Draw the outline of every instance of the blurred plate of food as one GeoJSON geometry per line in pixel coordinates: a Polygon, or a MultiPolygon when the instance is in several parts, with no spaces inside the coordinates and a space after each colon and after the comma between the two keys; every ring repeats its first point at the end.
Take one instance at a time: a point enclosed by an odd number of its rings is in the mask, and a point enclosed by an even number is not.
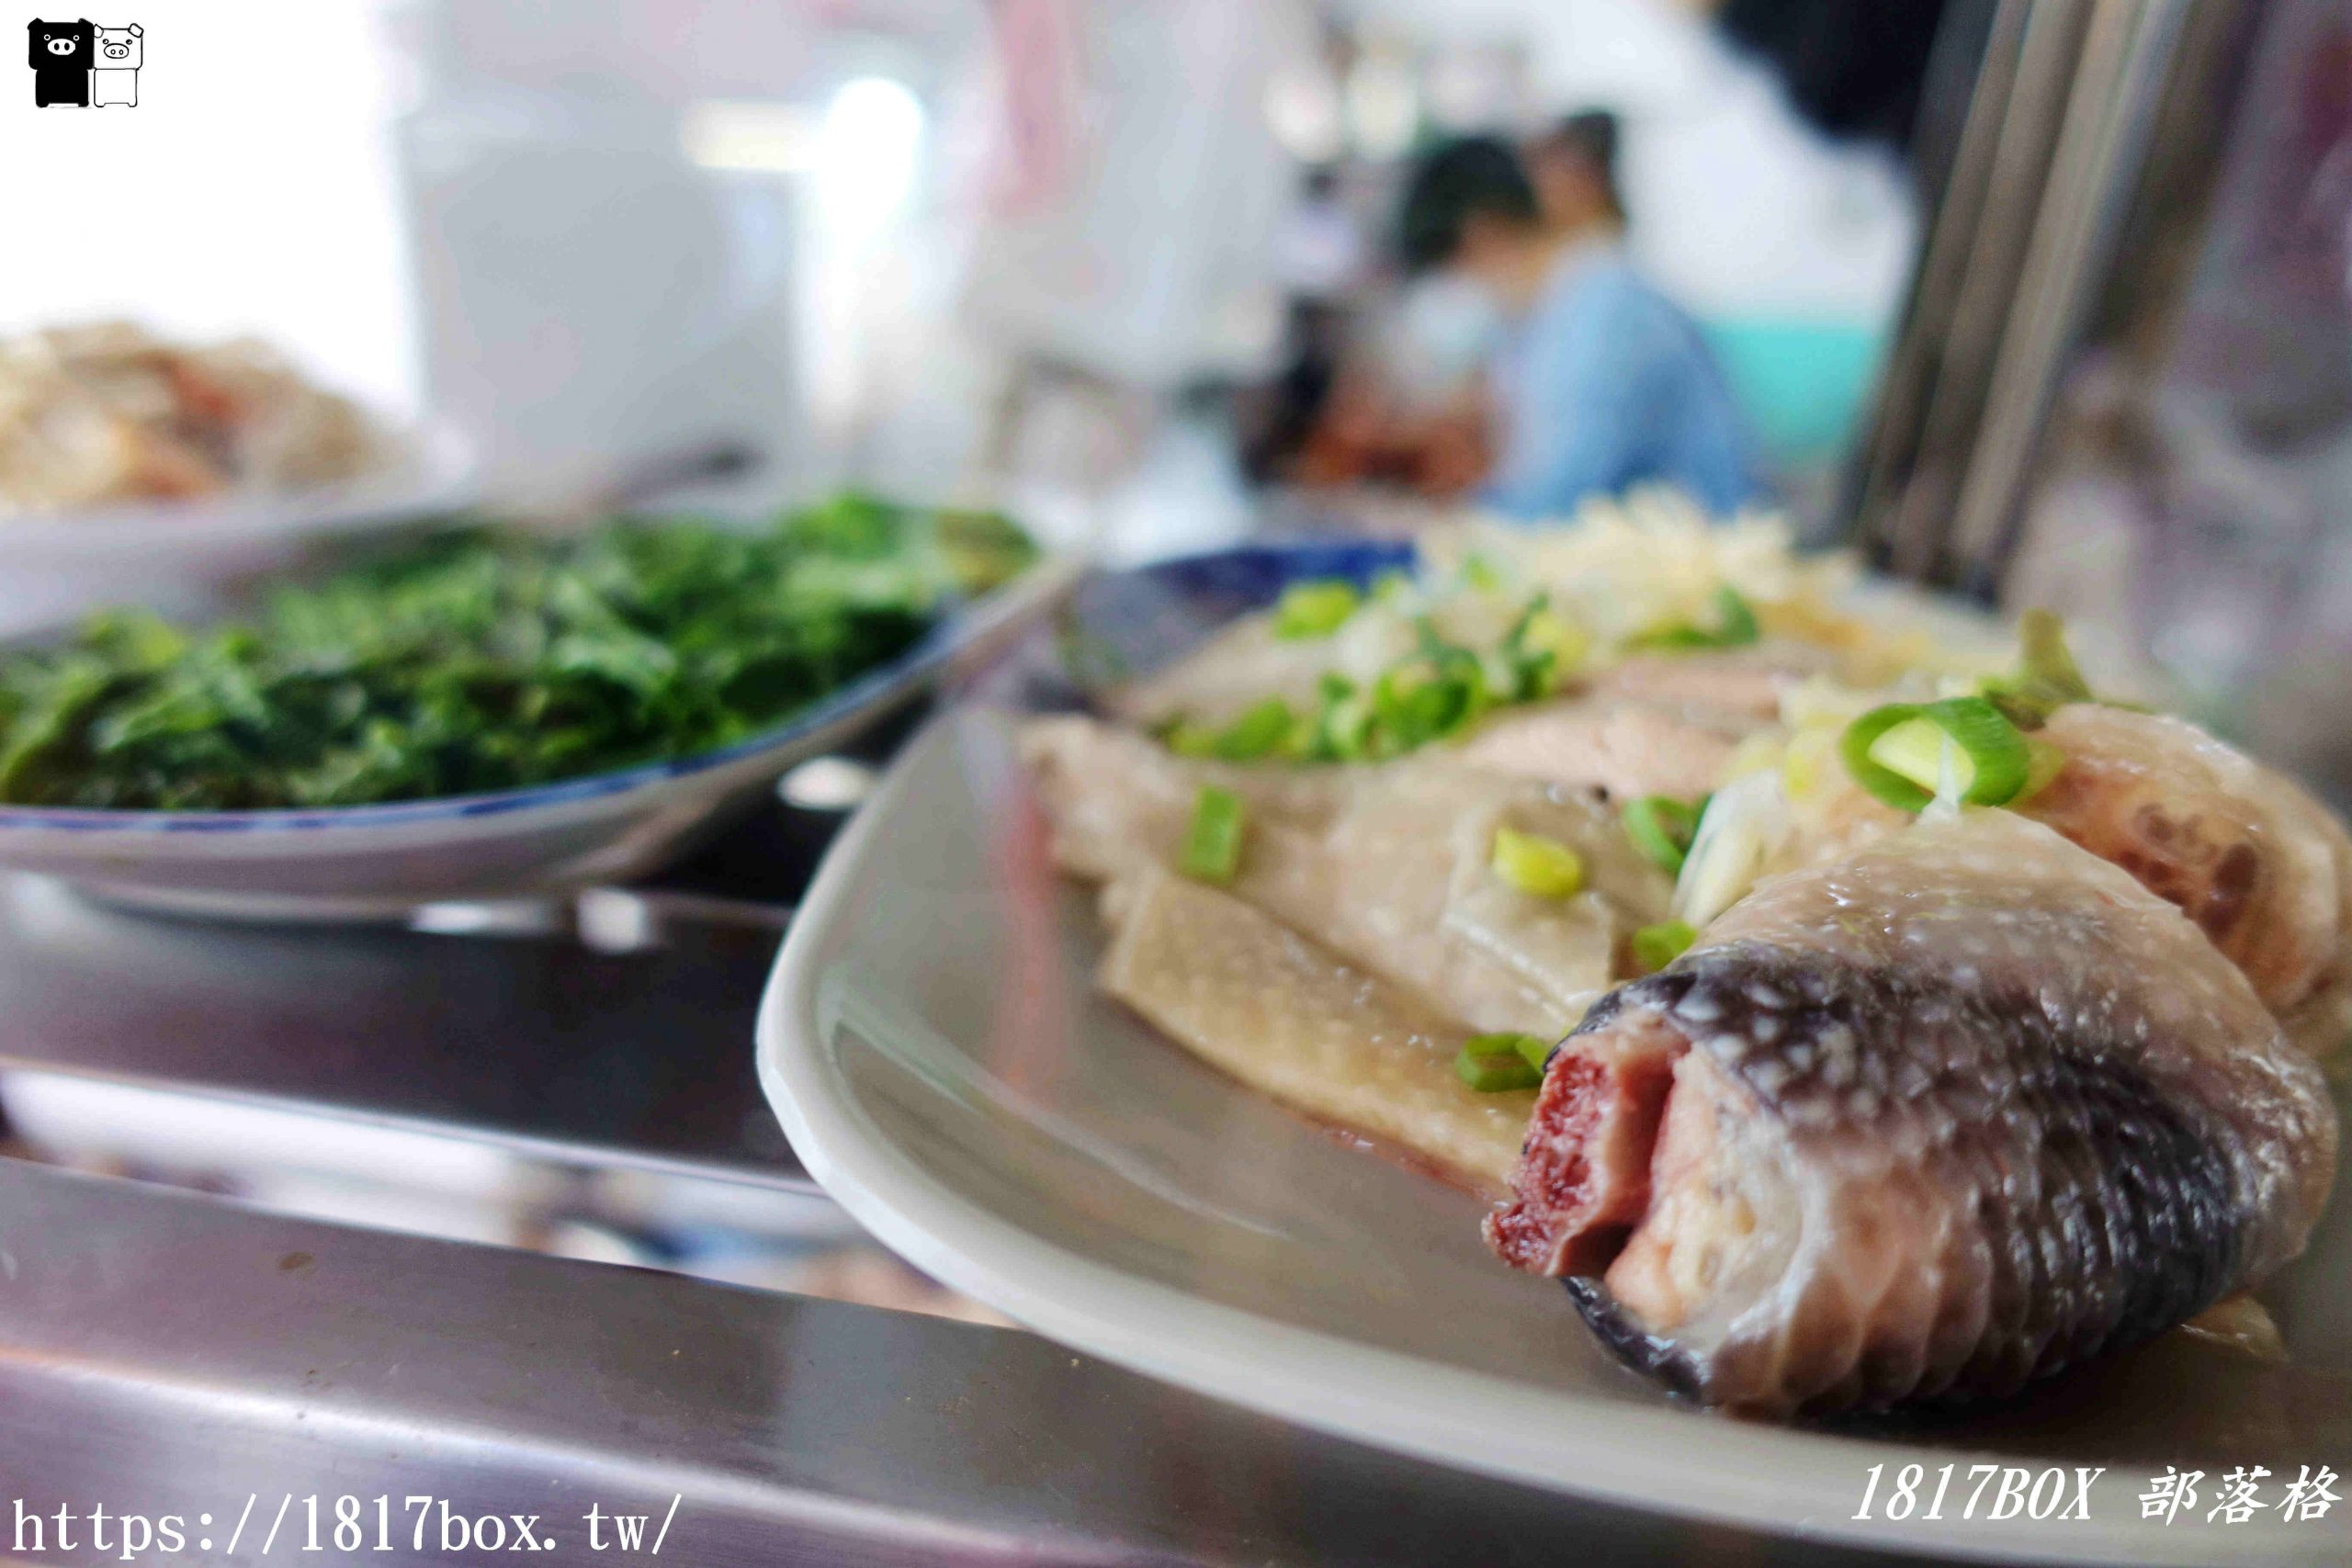
{"type": "Polygon", "coordinates": [[[51,875],[118,901],[255,918],[384,918],[438,901],[528,897],[653,870],[731,807],[755,801],[788,766],[831,748],[1046,612],[1076,574],[1070,563],[1041,557],[1019,527],[994,513],[900,506],[847,494],[747,529],[692,518],[624,517],[568,536],[497,524],[456,525],[355,547],[341,568],[254,592],[243,614],[187,627],[138,609],[98,614],[68,637],[19,643],[0,655],[0,867],[51,875]]]}
{"type": "Polygon", "coordinates": [[[2296,787],[2188,726],[2110,700],[2040,616],[2021,629],[1867,582],[1754,518],[1719,525],[1652,496],[1569,527],[1240,549],[1086,580],[1052,637],[1035,637],[912,744],[829,856],[789,931],[757,1026],[763,1084],[808,1168],[877,1237],[950,1285],[1070,1346],[1290,1420],[1494,1475],[1775,1530],[2003,1560],[2298,1562],[2341,1550],[2341,1524],[2277,1506],[2352,1438],[2352,1330],[2335,1289],[2352,1227],[2322,1215],[2337,1119],[2317,1061],[2340,1046],[2351,982],[2344,833],[2296,787]],[[2164,1474],[2263,1467],[2271,1506],[2228,1525],[2143,1513],[2164,1474]]]}
{"type": "Polygon", "coordinates": [[[51,610],[121,582],[125,571],[163,583],[194,575],[210,579],[268,563],[272,547],[299,536],[379,525],[464,505],[472,474],[465,442],[444,424],[400,425],[320,385],[267,345],[249,337],[205,344],[172,342],[128,321],[37,330],[0,340],[0,563],[51,610]],[[46,584],[20,581],[30,573],[52,579],[46,584]]]}

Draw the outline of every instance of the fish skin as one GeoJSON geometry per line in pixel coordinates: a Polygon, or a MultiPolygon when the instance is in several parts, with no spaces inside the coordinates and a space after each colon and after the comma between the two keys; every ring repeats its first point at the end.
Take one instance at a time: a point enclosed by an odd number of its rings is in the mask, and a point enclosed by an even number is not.
{"type": "Polygon", "coordinates": [[[1122,890],[1125,906],[1097,974],[1102,987],[1199,1057],[1260,1091],[1324,1122],[1381,1139],[1482,1195],[1498,1191],[1508,1175],[1532,1097],[1527,1090],[1477,1093],[1458,1080],[1450,1066],[1471,1031],[1426,1009],[1417,998],[1225,892],[1154,867],[1136,874],[1122,890]]]}
{"type": "Polygon", "coordinates": [[[1067,872],[1114,883],[1149,866],[1173,864],[1201,786],[1230,789],[1245,803],[1248,844],[1228,892],[1415,994],[1437,1011],[1483,1031],[1563,1032],[1612,978],[1614,953],[1635,927],[1664,918],[1671,885],[1626,839],[1616,814],[1581,795],[1495,776],[1434,754],[1350,767],[1230,763],[1179,757],[1135,731],[1082,717],[1034,720],[1021,731],[1021,753],[1053,829],[1053,853],[1067,872]],[[1502,885],[1489,870],[1491,839],[1500,825],[1557,838],[1574,846],[1584,862],[1588,888],[1566,900],[1535,897],[1502,885]]]}
{"type": "Polygon", "coordinates": [[[1755,728],[1779,719],[1781,697],[1809,676],[1828,673],[1836,668],[1837,657],[1827,650],[1791,639],[1777,639],[1753,648],[1631,655],[1591,673],[1586,686],[1592,696],[1648,703],[1714,727],[1755,728]]]}
{"type": "Polygon", "coordinates": [[[2182,719],[2093,704],[2062,707],[2040,734],[2069,755],[2067,763],[2048,787],[2018,807],[2078,844],[2124,867],[2152,891],[2180,907],[2247,976],[2266,1002],[2316,1055],[2342,1045],[2341,1018],[2352,983],[2352,840],[2333,816],[2296,783],[2182,719]],[[2324,1021],[2334,1014],[2334,1027],[2297,1028],[2297,1017],[2324,1021]]]}
{"type": "MultiPolygon", "coordinates": [[[[2036,736],[2065,754],[2066,763],[2043,789],[2008,807],[2124,869],[2152,892],[2180,908],[2240,969],[2299,1046],[2324,1060],[2352,1043],[2352,842],[2340,821],[2297,783],[2185,720],[2098,704],[2079,702],[2058,709],[2036,736]]],[[[1804,807],[1799,829],[1779,849],[1769,869],[1783,871],[1830,864],[1881,839],[1909,829],[1916,818],[1878,803],[1840,768],[1804,807]]]]}
{"type": "Polygon", "coordinates": [[[1497,713],[1459,746],[1456,755],[1467,765],[1513,776],[1567,785],[1597,787],[1619,801],[1657,794],[1682,800],[1700,798],[1714,788],[1743,735],[1753,732],[1754,725],[1698,720],[1657,704],[1645,701],[1577,698],[1529,705],[1497,713]]]}
{"type": "MultiPolygon", "coordinates": [[[[1567,1281],[1587,1323],[1627,1363],[1703,1402],[1771,1415],[1885,1407],[1912,1400],[2002,1396],[2048,1373],[2159,1332],[2273,1271],[2301,1250],[2333,1179],[2337,1127],[2319,1069],[2286,1040],[2245,980],[2178,911],[2106,863],[2010,813],[1972,812],[1887,840],[1842,864],[1771,880],[1720,919],[1699,949],[1598,1004],[1551,1060],[1555,1073],[1584,1039],[1669,1021],[1689,1043],[1673,1093],[1708,1092],[1721,1130],[1690,1177],[1664,1190],[1608,1272],[1567,1281]],[[1719,1233],[1672,1216],[1721,1212],[1728,1201],[1750,1224],[1719,1233]]],[[[1540,1186],[1541,1113],[1514,1181],[1524,1196],[1540,1186]]]]}

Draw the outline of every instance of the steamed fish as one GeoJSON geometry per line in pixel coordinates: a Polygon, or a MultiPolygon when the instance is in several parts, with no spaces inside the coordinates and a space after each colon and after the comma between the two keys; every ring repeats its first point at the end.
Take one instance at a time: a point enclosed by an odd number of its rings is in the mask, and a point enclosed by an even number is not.
{"type": "Polygon", "coordinates": [[[1655,703],[1600,698],[1560,701],[1499,713],[1469,736],[1454,754],[1465,766],[1563,786],[1594,788],[1620,801],[1655,795],[1681,799],[1698,799],[1712,791],[1752,727],[1727,716],[1694,717],[1655,703]]]}
{"type": "Polygon", "coordinates": [[[1778,720],[1786,695],[1811,677],[1822,675],[1836,668],[1836,657],[1825,649],[1792,639],[1770,639],[1750,648],[1632,655],[1590,673],[1582,685],[1589,694],[1605,700],[1639,702],[1702,725],[1745,733],[1778,720]]]}
{"type": "Polygon", "coordinates": [[[1799,643],[1776,641],[1750,649],[1630,657],[1579,679],[1571,696],[1497,712],[1465,735],[1453,754],[1471,766],[1558,784],[1594,787],[1621,801],[1657,795],[1683,800],[1704,797],[1723,780],[1743,741],[1774,725],[1788,694],[1826,664],[1828,655],[1799,643]]]}
{"type": "MultiPolygon", "coordinates": [[[[2352,842],[2340,823],[2295,783],[2182,719],[2086,702],[2060,706],[2034,735],[2064,759],[2047,784],[2010,807],[2117,866],[2182,911],[2241,971],[2292,1038],[2317,1055],[2332,1055],[2352,1032],[2352,842]]],[[[1833,759],[1818,760],[1835,732],[1800,730],[1789,743],[1777,794],[1772,780],[1748,776],[1724,790],[1725,818],[1709,827],[1739,840],[1718,856],[1739,863],[1700,868],[1724,880],[1730,896],[1760,875],[1832,864],[1873,841],[1910,829],[1917,818],[1875,801],[1833,759]],[[1747,805],[1747,821],[1728,820],[1747,805]]],[[[1699,900],[1702,921],[1730,897],[1719,895],[1699,900]]]]}
{"type": "Polygon", "coordinates": [[[1148,867],[1106,894],[1114,935],[1099,970],[1099,984],[1170,1037],[1242,1082],[1321,1121],[1392,1143],[1469,1186],[1498,1192],[1517,1158],[1533,1092],[1476,1093],[1457,1079],[1449,1066],[1473,1032],[1438,1014],[1418,998],[1235,897],[1162,870],[1148,867]]]}
{"type": "Polygon", "coordinates": [[[2306,793],[2188,724],[2098,702],[2052,615],[2026,616],[2012,664],[1996,631],[1883,591],[1853,594],[1842,562],[1795,555],[1784,529],[1757,519],[1720,527],[1670,498],[1640,494],[1553,531],[1445,530],[1421,541],[1421,569],[1375,583],[1300,581],[1179,663],[1109,696],[1119,723],[1041,719],[1022,739],[1062,867],[1102,885],[1103,988],[1208,1062],[1306,1113],[1385,1141],[1473,1186],[1508,1190],[1484,1228],[1506,1263],[1563,1282],[1587,1322],[1628,1363],[1708,1404],[1782,1416],[1993,1396],[2178,1325],[2278,1350],[2249,1292],[2302,1252],[2332,1184],[2339,1129],[2318,1063],[2352,1035],[2352,837],[2306,793]]]}
{"type": "Polygon", "coordinates": [[[1394,616],[1358,615],[1326,638],[1295,638],[1279,636],[1270,614],[1243,616],[1165,669],[1108,694],[1109,711],[1136,726],[1149,727],[1181,715],[1208,725],[1223,725],[1267,698],[1280,698],[1300,712],[1314,709],[1323,676],[1335,672],[1363,683],[1413,649],[1415,639],[1410,623],[1394,616]]]}
{"type": "MultiPolygon", "coordinates": [[[[1829,655],[1802,643],[1778,640],[1741,649],[1634,656],[1560,680],[1558,695],[1501,705],[1429,750],[1474,767],[1572,788],[1594,788],[1621,800],[1653,795],[1695,799],[1714,787],[1741,741],[1775,721],[1783,694],[1827,665],[1829,655]]],[[[1414,649],[1413,635],[1405,622],[1360,615],[1328,640],[1283,640],[1263,616],[1242,620],[1171,669],[1113,694],[1113,711],[1139,727],[1159,727],[1181,720],[1211,733],[1270,700],[1302,716],[1318,711],[1326,674],[1337,673],[1363,690],[1414,649]]],[[[1488,626],[1478,633],[1488,643],[1505,635],[1488,626]]]]}
{"type": "Polygon", "coordinates": [[[2247,978],[2180,909],[2050,829],[2007,811],[1974,810],[1886,837],[1840,863],[1770,879],[1730,909],[1670,966],[1603,999],[1550,1056],[1510,1201],[1487,1220],[1489,1243],[1513,1267],[1564,1279],[1587,1321],[1628,1362],[1706,1402],[1770,1414],[1881,1406],[1920,1398],[2007,1394],[2034,1379],[2165,1329],[2268,1275],[2301,1252],[2332,1182],[2338,1129],[2317,1066],[2290,1043],[2247,978]]]}
{"type": "Polygon", "coordinates": [[[2297,784],[2181,719],[2083,703],[2059,709],[2041,733],[2069,759],[2054,781],[2018,809],[2132,874],[2144,887],[2177,907],[2245,976],[2258,996],[2307,1047],[2324,1055],[2342,1045],[2346,1030],[2346,994],[2352,991],[2352,843],[2340,824],[2297,784]]]}
{"type": "Polygon", "coordinates": [[[1670,886],[1663,874],[1634,852],[1611,811],[1588,795],[1501,777],[1430,754],[1377,765],[1314,768],[1247,766],[1177,757],[1142,735],[1088,718],[1035,720],[1023,730],[1021,748],[1050,821],[1056,859],[1074,875],[1115,884],[1142,871],[1172,863],[1203,785],[1230,789],[1243,801],[1250,821],[1248,845],[1229,893],[1408,992],[1439,1015],[1486,1032],[1563,1032],[1621,973],[1623,945],[1634,929],[1663,918],[1670,886]],[[1505,828],[1570,845],[1582,862],[1584,887],[1568,897],[1534,897],[1500,881],[1491,871],[1492,844],[1505,828]]]}

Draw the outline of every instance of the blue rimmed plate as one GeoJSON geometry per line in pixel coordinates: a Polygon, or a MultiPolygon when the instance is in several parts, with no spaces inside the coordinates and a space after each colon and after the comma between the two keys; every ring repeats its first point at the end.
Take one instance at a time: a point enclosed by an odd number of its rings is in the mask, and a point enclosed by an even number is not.
{"type": "Polygon", "coordinates": [[[648,873],[673,858],[706,826],[757,795],[794,764],[832,749],[939,682],[982,667],[1068,592],[1078,575],[1076,562],[1050,558],[942,622],[917,646],[764,734],[723,750],[522,790],[472,796],[322,810],[226,812],[105,811],[0,807],[0,869],[52,876],[111,900],[188,913],[255,919],[365,919],[398,918],[427,903],[527,897],[648,873]]]}

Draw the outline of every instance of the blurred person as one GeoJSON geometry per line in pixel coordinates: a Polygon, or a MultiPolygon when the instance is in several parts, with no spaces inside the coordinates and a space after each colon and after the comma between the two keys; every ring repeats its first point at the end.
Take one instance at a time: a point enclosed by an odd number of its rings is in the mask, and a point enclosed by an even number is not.
{"type": "Polygon", "coordinates": [[[1758,491],[1747,440],[1722,375],[1690,319],[1636,272],[1623,250],[1624,210],[1615,178],[1616,121],[1611,115],[1574,116],[1530,150],[1543,189],[1510,146],[1491,137],[1463,138],[1427,155],[1413,173],[1400,209],[1397,241],[1404,263],[1413,273],[1442,272],[1474,285],[1504,322],[1501,346],[1488,371],[1499,458],[1483,500],[1506,514],[1530,519],[1566,514],[1585,498],[1655,479],[1675,483],[1717,511],[1734,511],[1758,491]]]}
{"type": "Polygon", "coordinates": [[[1612,112],[1587,111],[1569,116],[1546,133],[1531,141],[1521,152],[1526,173],[1544,221],[1565,234],[1622,235],[1627,220],[1617,182],[1619,120],[1612,112]]]}
{"type": "Polygon", "coordinates": [[[1270,386],[1245,391],[1240,400],[1244,471],[1253,482],[1263,482],[1282,473],[1306,446],[1329,411],[1351,326],[1351,298],[1363,281],[1369,246],[1358,222],[1343,199],[1337,171],[1324,165],[1308,170],[1299,198],[1274,231],[1274,274],[1285,295],[1285,363],[1270,386]]]}
{"type": "Polygon", "coordinates": [[[1781,79],[1794,109],[1832,139],[1877,141],[1907,150],[1918,124],[1924,93],[1947,0],[1914,0],[1893,6],[1885,0],[1706,0],[1727,39],[1768,64],[1781,79]]]}
{"type": "Polygon", "coordinates": [[[1340,299],[1362,284],[1366,268],[1367,242],[1342,193],[1338,172],[1328,165],[1309,168],[1302,183],[1299,197],[1279,222],[1273,235],[1275,273],[1278,281],[1293,300],[1324,303],[1340,299]]]}

